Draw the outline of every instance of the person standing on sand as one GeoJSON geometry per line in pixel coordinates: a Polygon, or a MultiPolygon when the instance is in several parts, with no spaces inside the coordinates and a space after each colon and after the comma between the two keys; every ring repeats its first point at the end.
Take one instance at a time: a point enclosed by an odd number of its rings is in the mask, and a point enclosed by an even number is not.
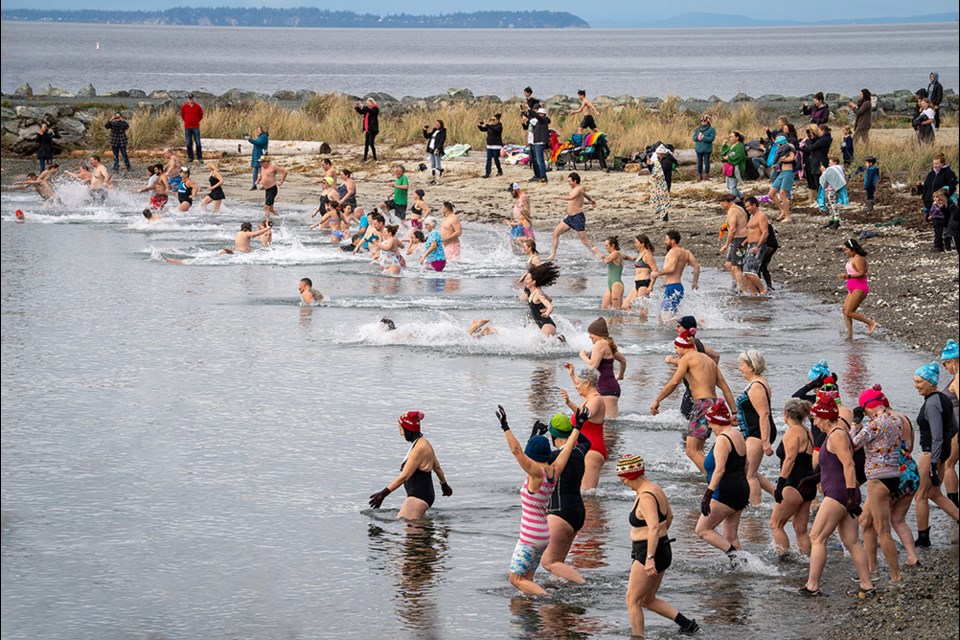
{"type": "Polygon", "coordinates": [[[857,102],[849,101],[849,107],[853,110],[855,115],[854,132],[854,142],[866,144],[869,142],[869,134],[872,124],[872,96],[869,89],[864,88],[861,91],[857,102]]]}
{"type": "Polygon", "coordinates": [[[531,152],[531,160],[534,170],[534,177],[529,180],[547,183],[545,151],[550,142],[549,126],[551,122],[545,107],[541,106],[535,110],[532,109],[526,113],[524,117],[532,131],[531,152]]]}
{"type": "Polygon", "coordinates": [[[446,129],[442,120],[438,119],[435,123],[434,127],[431,131],[427,125],[424,125],[422,131],[423,137],[427,140],[426,151],[431,169],[431,177],[430,184],[439,184],[443,177],[442,159],[445,151],[446,133],[446,129]]]}
{"type": "Polygon", "coordinates": [[[454,262],[459,261],[461,250],[460,238],[462,234],[462,225],[454,209],[454,205],[448,201],[444,201],[442,207],[442,221],[440,227],[440,232],[444,247],[444,252],[447,261],[454,262]]]}
{"type": "Polygon", "coordinates": [[[363,162],[368,162],[368,154],[372,154],[373,161],[377,162],[377,157],[375,145],[375,139],[379,132],[379,108],[373,98],[368,98],[363,106],[359,101],[354,103],[354,110],[363,116],[364,144],[363,162]]]}
{"type": "Polygon", "coordinates": [[[553,232],[551,254],[546,260],[551,261],[555,259],[558,247],[560,236],[572,229],[589,251],[593,251],[594,247],[587,237],[586,232],[586,220],[583,211],[585,199],[592,207],[596,207],[596,201],[586,193],[581,184],[581,179],[578,173],[572,171],[568,176],[569,194],[565,196],[554,196],[554,199],[562,200],[567,202],[566,216],[557,226],[553,232]]]}
{"type": "MultiPolygon", "coordinates": [[[[684,380],[688,384],[693,401],[686,436],[685,451],[687,456],[701,472],[705,472],[704,463],[704,444],[709,435],[706,413],[717,401],[716,389],[720,389],[726,401],[727,406],[734,406],[734,397],[717,364],[709,355],[697,350],[693,331],[685,330],[677,336],[673,343],[676,359],[677,370],[658,395],[650,407],[650,415],[658,416],[660,402],[667,398],[684,380]]],[[[674,362],[672,358],[665,361],[669,363],[674,362]]]]}
{"type": "Polygon", "coordinates": [[[39,163],[39,168],[41,173],[45,170],[47,165],[53,161],[53,143],[54,139],[59,137],[58,133],[52,130],[47,122],[41,122],[35,137],[37,145],[37,156],[39,163]]]}
{"type": "Polygon", "coordinates": [[[743,183],[743,175],[745,171],[747,159],[743,134],[738,131],[731,131],[728,136],[728,140],[721,146],[721,157],[724,163],[723,170],[727,191],[742,200],[743,195],[738,186],[743,183]]]}
{"type": "Polygon", "coordinates": [[[664,258],[663,267],[660,271],[653,271],[650,284],[651,290],[658,277],[663,277],[665,286],[661,303],[661,311],[660,318],[661,322],[668,316],[672,318],[676,313],[685,293],[681,280],[684,270],[688,264],[693,268],[693,274],[692,289],[697,291],[700,271],[700,264],[690,251],[680,246],[681,236],[677,231],[671,230],[665,233],[664,242],[667,252],[664,258]]]}
{"type": "Polygon", "coordinates": [[[857,310],[869,293],[869,286],[867,276],[867,253],[861,246],[857,240],[850,238],[844,244],[844,250],[848,258],[845,268],[846,272],[839,275],[840,278],[846,281],[847,294],[843,306],[843,316],[846,327],[847,339],[853,339],[853,321],[856,320],[868,326],[867,335],[872,334],[878,326],[877,322],[866,317],[857,310]]]}
{"type": "Polygon", "coordinates": [[[278,188],[283,185],[288,175],[288,171],[278,165],[274,164],[269,156],[260,157],[261,171],[257,181],[263,186],[265,193],[264,210],[267,220],[272,215],[278,215],[274,207],[275,200],[278,194],[278,188]],[[280,175],[279,182],[277,178],[278,172],[280,175]]]}
{"type": "Polygon", "coordinates": [[[502,168],[500,162],[500,153],[503,146],[503,126],[501,122],[501,113],[495,113],[486,123],[482,120],[478,121],[478,129],[486,134],[486,158],[485,171],[482,177],[489,178],[491,174],[491,164],[495,163],[498,177],[503,175],[502,168]]]}
{"type": "Polygon", "coordinates": [[[692,138],[695,143],[695,151],[697,160],[698,180],[709,180],[710,166],[710,157],[713,151],[713,145],[716,135],[716,131],[711,122],[711,116],[705,112],[701,117],[699,126],[694,130],[692,138]]]}
{"type": "Polygon", "coordinates": [[[664,162],[670,163],[672,156],[664,145],[659,145],[648,166],[651,174],[651,199],[658,221],[664,223],[669,221],[670,197],[670,183],[664,166],[664,162]]]}
{"type": "Polygon", "coordinates": [[[776,175],[769,191],[768,196],[778,207],[780,211],[779,221],[785,223],[791,222],[792,218],[790,210],[793,186],[795,178],[795,168],[797,160],[796,148],[788,142],[785,136],[778,136],[777,141],[780,146],[777,151],[774,167],[776,175]]]}
{"type": "Polygon", "coordinates": [[[252,182],[251,191],[257,190],[258,179],[261,166],[260,161],[262,156],[268,154],[269,134],[263,127],[258,126],[254,130],[252,134],[244,134],[243,138],[252,145],[251,157],[252,177],[252,182]]]}
{"type": "Polygon", "coordinates": [[[742,267],[744,259],[744,252],[743,245],[747,238],[747,231],[748,217],[745,211],[735,203],[735,196],[727,192],[719,197],[720,205],[726,214],[726,239],[718,252],[725,258],[724,266],[728,269],[737,290],[746,292],[747,288],[742,279],[742,267]]]}
{"type": "Polygon", "coordinates": [[[186,144],[186,149],[189,163],[193,163],[195,157],[198,162],[203,162],[200,129],[200,123],[203,118],[203,108],[195,101],[193,93],[188,93],[187,98],[187,102],[182,105],[180,109],[180,116],[184,125],[186,144]]]}
{"type": "Polygon", "coordinates": [[[128,142],[127,133],[129,125],[124,119],[120,112],[116,112],[111,119],[104,124],[105,128],[110,131],[110,144],[114,159],[113,172],[118,173],[120,167],[119,163],[120,157],[122,154],[126,170],[130,172],[131,166],[127,151],[128,142]]]}
{"type": "Polygon", "coordinates": [[[931,72],[929,76],[930,81],[927,88],[927,95],[930,103],[935,112],[935,128],[939,130],[940,124],[940,109],[943,98],[943,87],[939,80],[939,74],[936,72],[931,72]]]}
{"type": "Polygon", "coordinates": [[[810,116],[810,123],[814,125],[827,124],[830,116],[830,111],[829,107],[825,102],[825,97],[822,92],[818,92],[814,95],[812,107],[805,100],[801,108],[801,114],[810,116]]]}
{"type": "Polygon", "coordinates": [[[600,112],[586,96],[585,90],[581,89],[577,91],[577,96],[580,102],[580,106],[575,110],[571,111],[568,115],[584,114],[579,124],[579,128],[583,130],[597,131],[598,127],[594,117],[601,115],[600,112]]]}

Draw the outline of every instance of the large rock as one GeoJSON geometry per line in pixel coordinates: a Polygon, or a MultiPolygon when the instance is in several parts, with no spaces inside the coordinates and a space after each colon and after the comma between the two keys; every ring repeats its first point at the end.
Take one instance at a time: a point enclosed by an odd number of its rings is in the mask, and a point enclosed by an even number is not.
{"type": "Polygon", "coordinates": [[[295,95],[297,100],[307,102],[315,98],[320,94],[312,90],[298,90],[295,95]]]}
{"type": "MultiPolygon", "coordinates": [[[[369,93],[363,96],[362,100],[364,101],[369,98],[373,98],[378,105],[391,104],[395,104],[399,102],[397,99],[389,94],[381,92],[372,92],[374,93],[369,93]]],[[[443,98],[450,98],[446,94],[443,98]]]]}
{"type": "Polygon", "coordinates": [[[141,99],[146,98],[147,94],[144,90],[138,89],[130,89],[127,93],[130,98],[141,99]]]}
{"type": "Polygon", "coordinates": [[[16,88],[13,93],[13,97],[22,98],[31,98],[35,95],[32,88],[28,83],[23,83],[16,88]]]}
{"type": "Polygon", "coordinates": [[[42,108],[31,106],[17,106],[15,110],[17,119],[23,124],[38,123],[45,121],[49,123],[53,122],[55,119],[48,111],[42,108]]]}
{"type": "Polygon", "coordinates": [[[295,92],[287,90],[278,90],[271,95],[271,99],[279,101],[297,101],[297,95],[295,92]]]}
{"type": "Polygon", "coordinates": [[[73,116],[75,112],[75,110],[72,106],[68,105],[59,105],[56,110],[56,118],[68,117],[73,116]]]}
{"type": "Polygon", "coordinates": [[[731,100],[731,102],[735,103],[750,102],[754,101],[752,97],[742,92],[738,92],[731,100]]]}
{"type": "Polygon", "coordinates": [[[475,97],[478,103],[502,104],[503,100],[499,97],[495,95],[483,95],[475,97]]]}
{"type": "Polygon", "coordinates": [[[474,98],[473,92],[468,89],[464,88],[451,88],[447,90],[450,98],[454,100],[465,101],[472,101],[474,98]]]}
{"type": "MultiPolygon", "coordinates": [[[[171,95],[169,92],[160,90],[154,90],[147,95],[152,100],[167,100],[171,99],[171,95]]],[[[117,97],[130,97],[129,92],[125,91],[120,92],[116,92],[117,97]]]]}
{"type": "Polygon", "coordinates": [[[73,94],[63,89],[55,87],[48,83],[40,91],[36,93],[37,96],[46,97],[74,97],[73,94]]]}
{"type": "Polygon", "coordinates": [[[75,95],[80,98],[92,98],[97,96],[96,90],[91,83],[86,83],[75,95]]]}

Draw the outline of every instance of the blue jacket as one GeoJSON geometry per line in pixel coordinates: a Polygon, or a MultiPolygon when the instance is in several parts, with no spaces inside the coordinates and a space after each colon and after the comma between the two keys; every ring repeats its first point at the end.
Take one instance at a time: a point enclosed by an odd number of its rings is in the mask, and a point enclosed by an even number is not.
{"type": "Polygon", "coordinates": [[[695,130],[692,137],[695,143],[695,147],[694,148],[696,153],[712,153],[713,147],[713,141],[715,140],[716,134],[715,128],[709,125],[705,126],[700,124],[695,130]],[[702,133],[704,138],[702,140],[698,140],[698,135],[702,133]]]}
{"type": "Polygon", "coordinates": [[[253,147],[251,157],[251,167],[260,167],[260,158],[267,153],[269,137],[267,132],[263,132],[255,138],[249,136],[247,140],[253,147]]]}
{"type": "Polygon", "coordinates": [[[876,187],[879,181],[880,176],[880,172],[879,168],[875,166],[867,167],[864,173],[864,187],[867,188],[876,187]]]}

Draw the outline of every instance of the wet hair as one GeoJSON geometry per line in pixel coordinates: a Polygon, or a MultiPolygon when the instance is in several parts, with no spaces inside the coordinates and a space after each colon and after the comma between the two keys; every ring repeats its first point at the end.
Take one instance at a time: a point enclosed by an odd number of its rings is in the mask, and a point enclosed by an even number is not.
{"type": "Polygon", "coordinates": [[[145,208],[144,210],[143,208],[142,214],[146,219],[150,219],[152,217],[152,213],[149,208],[145,208]]]}
{"type": "Polygon", "coordinates": [[[29,179],[35,179],[37,176],[38,175],[34,172],[30,172],[25,176],[29,179]]]}
{"type": "Polygon", "coordinates": [[[614,235],[606,237],[606,242],[616,250],[620,250],[619,240],[618,236],[614,235]]]}
{"type": "Polygon", "coordinates": [[[425,242],[426,238],[421,230],[415,230],[412,235],[415,238],[421,243],[425,242]]]}
{"type": "Polygon", "coordinates": [[[538,254],[538,252],[535,239],[526,237],[520,239],[520,243],[530,248],[531,252],[534,254],[538,254]]]}
{"type": "Polygon", "coordinates": [[[577,95],[580,96],[586,97],[586,93],[585,90],[581,89],[577,91],[577,95]]]}
{"type": "Polygon", "coordinates": [[[751,205],[759,207],[759,203],[758,199],[754,196],[748,196],[748,197],[744,199],[744,204],[751,204],[751,205]]]}
{"type": "Polygon", "coordinates": [[[738,142],[743,143],[745,139],[743,134],[740,131],[734,130],[730,133],[735,136],[738,141],[738,142]]]}
{"type": "Polygon", "coordinates": [[[383,223],[385,220],[384,216],[380,213],[378,212],[374,212],[368,215],[368,217],[375,221],[383,223]]]}
{"type": "Polygon", "coordinates": [[[844,243],[845,247],[851,250],[856,254],[863,257],[867,256],[867,252],[862,248],[857,239],[851,238],[844,243]]]}
{"type": "Polygon", "coordinates": [[[756,374],[761,375],[766,371],[767,367],[765,357],[761,351],[751,349],[740,353],[738,357],[738,361],[749,365],[750,367],[756,374]]]}
{"type": "Polygon", "coordinates": [[[797,398],[790,398],[785,402],[784,409],[785,415],[795,422],[802,424],[810,416],[811,402],[797,398]]]}
{"type": "Polygon", "coordinates": [[[250,222],[243,222],[240,227],[240,230],[244,232],[251,232],[252,230],[252,223],[250,222]]]}
{"type": "Polygon", "coordinates": [[[646,234],[638,234],[635,239],[639,243],[648,251],[653,252],[654,248],[649,238],[646,234]]]}
{"type": "Polygon", "coordinates": [[[385,326],[389,330],[396,330],[396,325],[392,319],[386,318],[382,318],[378,323],[385,326]]]}
{"type": "Polygon", "coordinates": [[[442,204],[443,208],[450,211],[450,212],[454,212],[455,211],[455,207],[452,203],[448,201],[444,201],[442,204]]]}
{"type": "Polygon", "coordinates": [[[675,230],[670,230],[665,233],[666,237],[670,239],[674,242],[679,244],[681,240],[681,236],[679,232],[675,230]]]}
{"type": "Polygon", "coordinates": [[[537,287],[547,287],[553,285],[558,279],[560,270],[558,266],[552,262],[548,261],[539,265],[533,266],[528,269],[528,274],[530,275],[537,287]]]}
{"type": "Polygon", "coordinates": [[[389,235],[396,235],[397,231],[399,230],[399,226],[397,225],[389,225],[384,228],[391,234],[389,235]]]}
{"type": "Polygon", "coordinates": [[[814,99],[818,101],[823,102],[825,101],[825,97],[823,93],[818,91],[814,96],[814,99]]]}
{"type": "Polygon", "coordinates": [[[575,183],[579,184],[581,183],[581,179],[580,175],[576,172],[572,172],[568,174],[568,178],[573,180],[575,183]]]}
{"type": "Polygon", "coordinates": [[[306,277],[300,280],[301,283],[305,284],[309,287],[313,287],[313,283],[311,279],[306,277]]]}

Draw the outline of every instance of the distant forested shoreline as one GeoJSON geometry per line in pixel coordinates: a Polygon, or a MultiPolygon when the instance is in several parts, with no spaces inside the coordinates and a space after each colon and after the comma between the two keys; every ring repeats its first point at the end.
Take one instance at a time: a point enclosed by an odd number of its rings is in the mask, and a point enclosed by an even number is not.
{"type": "Polygon", "coordinates": [[[433,15],[394,14],[390,15],[362,14],[349,11],[332,11],[313,8],[179,7],[160,11],[84,10],[61,11],[33,9],[5,9],[0,12],[0,19],[10,21],[110,24],[146,24],[157,25],[322,28],[480,28],[488,29],[529,28],[590,28],[589,24],[577,16],[567,12],[543,11],[495,11],[461,12],[433,15]]]}

